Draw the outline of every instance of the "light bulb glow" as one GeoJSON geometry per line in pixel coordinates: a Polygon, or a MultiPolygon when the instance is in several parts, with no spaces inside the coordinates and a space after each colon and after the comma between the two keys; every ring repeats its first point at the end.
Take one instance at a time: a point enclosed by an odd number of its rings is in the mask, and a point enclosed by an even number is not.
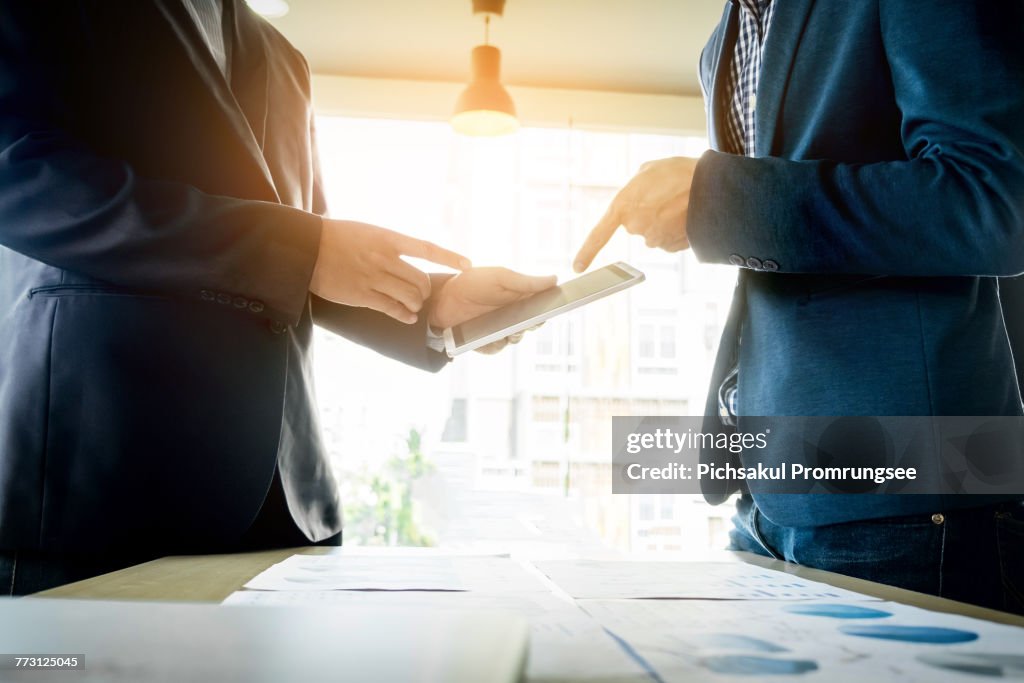
{"type": "Polygon", "coordinates": [[[498,136],[515,132],[519,127],[514,103],[511,97],[500,81],[501,52],[498,48],[488,45],[479,45],[473,49],[471,56],[472,62],[472,77],[470,82],[457,99],[451,123],[456,132],[473,136],[498,136]]]}
{"type": "Polygon", "coordinates": [[[451,118],[451,124],[455,131],[462,134],[472,136],[499,136],[513,133],[519,129],[519,123],[516,117],[507,113],[482,109],[480,110],[471,110],[458,113],[451,118]]]}

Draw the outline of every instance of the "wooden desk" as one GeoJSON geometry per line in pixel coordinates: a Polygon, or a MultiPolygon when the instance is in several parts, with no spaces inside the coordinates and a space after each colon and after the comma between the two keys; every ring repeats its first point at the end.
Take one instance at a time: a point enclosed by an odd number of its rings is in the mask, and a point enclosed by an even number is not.
{"type": "MultiPolygon", "coordinates": [[[[319,547],[299,547],[288,549],[234,554],[166,557],[119,571],[38,593],[35,597],[129,600],[220,602],[260,572],[295,553],[322,554],[337,552],[337,548],[319,547]]],[[[926,609],[963,615],[1011,625],[1024,626],[1024,618],[1009,614],[828,572],[804,567],[744,552],[727,552],[717,559],[728,561],[742,561],[762,567],[786,572],[799,577],[926,609]]]]}

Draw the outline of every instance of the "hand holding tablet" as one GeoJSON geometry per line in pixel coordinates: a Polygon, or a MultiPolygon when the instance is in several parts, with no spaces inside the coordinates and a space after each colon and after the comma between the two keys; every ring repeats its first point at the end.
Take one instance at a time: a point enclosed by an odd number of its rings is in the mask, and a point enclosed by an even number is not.
{"type": "Polygon", "coordinates": [[[473,350],[531,328],[553,317],[633,286],[645,280],[644,274],[625,263],[618,262],[489,312],[445,329],[443,335],[447,354],[451,357],[473,350]]]}

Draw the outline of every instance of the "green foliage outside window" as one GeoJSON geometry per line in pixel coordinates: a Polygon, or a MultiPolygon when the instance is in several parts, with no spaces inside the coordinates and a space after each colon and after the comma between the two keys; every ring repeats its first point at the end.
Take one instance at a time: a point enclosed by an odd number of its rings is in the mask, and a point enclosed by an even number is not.
{"type": "Polygon", "coordinates": [[[345,543],[376,546],[431,546],[435,543],[428,533],[420,528],[413,493],[414,482],[433,471],[433,466],[423,454],[421,432],[411,427],[404,441],[405,449],[389,458],[382,469],[365,474],[349,484],[364,495],[353,496],[345,502],[344,511],[345,526],[343,536],[345,543]]]}

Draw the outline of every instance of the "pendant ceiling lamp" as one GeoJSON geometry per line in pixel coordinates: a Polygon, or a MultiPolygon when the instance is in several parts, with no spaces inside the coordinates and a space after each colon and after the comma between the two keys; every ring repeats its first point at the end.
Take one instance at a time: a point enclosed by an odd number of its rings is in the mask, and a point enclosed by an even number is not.
{"type": "Polygon", "coordinates": [[[457,100],[451,122],[454,129],[459,133],[475,136],[497,136],[515,132],[519,127],[514,104],[509,94],[500,82],[500,50],[489,44],[489,27],[491,15],[502,17],[505,0],[472,0],[474,14],[484,14],[485,30],[485,42],[472,50],[472,74],[470,83],[457,100]]]}

